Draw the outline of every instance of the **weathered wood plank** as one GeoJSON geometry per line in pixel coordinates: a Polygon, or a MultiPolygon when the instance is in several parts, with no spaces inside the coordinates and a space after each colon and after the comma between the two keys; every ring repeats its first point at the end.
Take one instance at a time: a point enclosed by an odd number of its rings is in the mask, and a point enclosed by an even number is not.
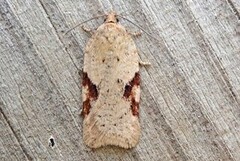
{"type": "MultiPolygon", "coordinates": [[[[15,0],[0,0],[0,113],[0,148],[1,160],[126,160],[236,160],[240,160],[240,101],[240,57],[239,2],[235,1],[212,0],[208,1],[203,0],[133,1],[79,1],[75,0],[69,1],[64,0],[32,1],[23,2],[15,0]],[[89,36],[79,28],[64,37],[64,32],[76,24],[100,14],[106,13],[110,10],[114,10],[141,26],[158,40],[153,39],[145,34],[136,40],[140,55],[143,60],[149,60],[153,66],[141,69],[142,83],[141,122],[143,131],[140,143],[136,148],[129,150],[110,147],[93,150],[86,147],[82,141],[82,120],[79,115],[81,107],[81,81],[78,72],[82,68],[83,58],[83,51],[89,36]],[[48,146],[48,139],[52,134],[55,139],[56,147],[52,148],[48,146]]],[[[94,29],[102,23],[103,19],[97,19],[85,24],[94,29]]],[[[131,31],[136,31],[140,29],[123,20],[119,21],[131,31]]]]}
{"type": "Polygon", "coordinates": [[[28,156],[26,156],[25,151],[25,147],[23,147],[19,141],[17,136],[15,134],[15,129],[12,129],[11,125],[9,125],[8,119],[1,110],[3,108],[4,108],[3,104],[0,104],[0,121],[1,119],[0,126],[0,132],[1,136],[0,149],[0,160],[26,160],[28,156]]]}

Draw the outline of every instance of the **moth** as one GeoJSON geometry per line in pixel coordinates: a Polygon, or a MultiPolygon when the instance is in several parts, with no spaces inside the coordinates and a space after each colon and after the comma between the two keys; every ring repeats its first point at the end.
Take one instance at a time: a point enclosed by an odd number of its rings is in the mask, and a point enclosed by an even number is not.
{"type": "Polygon", "coordinates": [[[84,56],[83,76],[82,85],[82,97],[83,103],[82,114],[84,118],[83,121],[83,139],[86,145],[92,148],[96,148],[109,145],[119,146],[123,148],[134,148],[139,141],[141,131],[140,127],[139,118],[140,85],[139,63],[140,61],[136,46],[131,36],[122,25],[119,24],[117,16],[115,12],[111,12],[107,15],[103,24],[98,27],[86,45],[84,56]]]}

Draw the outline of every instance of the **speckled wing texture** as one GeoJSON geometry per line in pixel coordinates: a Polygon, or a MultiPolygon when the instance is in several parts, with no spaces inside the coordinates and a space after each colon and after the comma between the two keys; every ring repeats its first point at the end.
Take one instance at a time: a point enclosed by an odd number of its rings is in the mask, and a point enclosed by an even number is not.
{"type": "Polygon", "coordinates": [[[83,139],[86,144],[87,145],[92,148],[97,148],[102,146],[111,145],[119,146],[123,148],[132,148],[138,143],[140,135],[139,113],[140,87],[139,62],[139,58],[135,44],[130,35],[126,31],[124,27],[114,21],[114,22],[105,23],[99,27],[87,44],[85,51],[83,75],[83,106],[82,113],[84,117],[83,126],[83,139]]]}

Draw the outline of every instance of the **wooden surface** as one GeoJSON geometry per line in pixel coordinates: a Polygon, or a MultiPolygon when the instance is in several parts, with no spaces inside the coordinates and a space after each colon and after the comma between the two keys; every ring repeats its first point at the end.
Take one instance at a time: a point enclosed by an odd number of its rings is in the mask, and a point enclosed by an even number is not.
{"type": "MultiPolygon", "coordinates": [[[[0,160],[67,160],[117,160],[128,161],[132,160],[171,161],[191,160],[202,161],[233,160],[240,161],[240,22],[240,0],[234,0],[155,0],[151,1],[129,0],[98,1],[92,0],[28,0],[24,1],[16,0],[0,0],[0,160]],[[81,22],[98,15],[105,13],[113,9],[143,28],[150,34],[159,40],[156,40],[144,33],[140,38],[134,38],[142,60],[151,62],[152,67],[142,67],[141,72],[142,79],[141,116],[142,135],[140,142],[136,148],[126,150],[115,147],[108,147],[92,150],[84,145],[82,139],[82,119],[79,115],[82,103],[81,96],[81,77],[78,73],[82,66],[84,48],[90,36],[79,27],[64,37],[64,32],[81,22]],[[48,140],[51,135],[54,137],[56,145],[52,149],[48,144],[48,140]]],[[[103,17],[84,24],[91,28],[95,28],[103,22],[103,17]]],[[[141,30],[120,18],[121,23],[131,32],[141,30]]]]}

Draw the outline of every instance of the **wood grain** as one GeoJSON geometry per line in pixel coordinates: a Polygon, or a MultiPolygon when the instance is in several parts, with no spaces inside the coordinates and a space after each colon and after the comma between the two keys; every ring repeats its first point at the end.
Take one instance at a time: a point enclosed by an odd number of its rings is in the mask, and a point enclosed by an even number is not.
{"type": "MultiPolygon", "coordinates": [[[[83,0],[54,0],[31,0],[27,1],[9,0],[0,0],[0,156],[0,160],[114,160],[122,160],[126,161],[135,160],[177,161],[195,160],[214,161],[218,160],[231,161],[240,161],[240,19],[240,4],[238,0],[191,0],[143,1],[137,0],[131,1],[115,0],[111,1],[83,0]],[[142,93],[140,111],[142,134],[140,142],[135,149],[125,150],[115,147],[108,147],[92,150],[84,145],[82,139],[82,119],[79,115],[82,107],[81,92],[81,77],[78,73],[82,68],[84,47],[90,36],[79,27],[67,35],[63,34],[75,25],[95,16],[106,13],[112,9],[140,26],[153,37],[143,33],[141,37],[135,39],[142,60],[151,62],[152,66],[141,68],[142,86],[142,93]],[[52,134],[56,144],[53,148],[48,146],[48,140],[52,134]]],[[[121,23],[132,33],[141,29],[120,18],[121,23]]],[[[95,30],[104,20],[100,18],[84,24],[95,30]]]]}

